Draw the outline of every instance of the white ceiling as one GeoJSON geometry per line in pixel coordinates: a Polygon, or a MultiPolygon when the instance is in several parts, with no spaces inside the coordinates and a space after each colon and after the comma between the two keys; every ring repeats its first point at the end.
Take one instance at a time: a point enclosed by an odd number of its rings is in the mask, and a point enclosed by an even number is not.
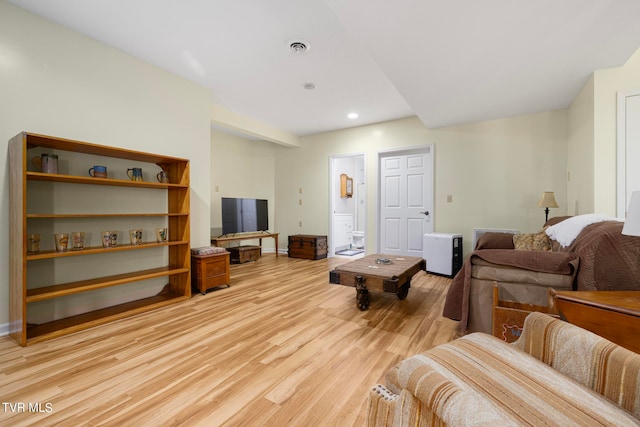
{"type": "Polygon", "coordinates": [[[275,0],[9,0],[15,4],[211,89],[213,103],[239,114],[300,136],[308,134],[417,115],[427,127],[437,127],[568,107],[594,70],[622,65],[640,46],[640,0],[629,0],[275,0]],[[291,40],[305,40],[311,49],[304,55],[294,55],[288,47],[291,40]],[[306,91],[302,84],[312,81],[318,88],[306,91]],[[352,110],[360,114],[354,121],[346,117],[352,110]]]}

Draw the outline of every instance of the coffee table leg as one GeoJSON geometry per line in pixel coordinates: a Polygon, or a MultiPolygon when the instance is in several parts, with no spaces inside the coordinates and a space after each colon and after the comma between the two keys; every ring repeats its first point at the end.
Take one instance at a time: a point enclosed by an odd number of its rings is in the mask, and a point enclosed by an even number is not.
{"type": "Polygon", "coordinates": [[[356,300],[358,308],[362,311],[367,310],[369,307],[370,302],[369,297],[369,292],[366,286],[365,279],[363,276],[357,275],[355,278],[355,285],[357,294],[356,295],[356,300]]]}
{"type": "Polygon", "coordinates": [[[408,281],[408,282],[399,288],[396,294],[397,294],[398,299],[403,300],[407,297],[410,286],[410,281],[408,281]]]}

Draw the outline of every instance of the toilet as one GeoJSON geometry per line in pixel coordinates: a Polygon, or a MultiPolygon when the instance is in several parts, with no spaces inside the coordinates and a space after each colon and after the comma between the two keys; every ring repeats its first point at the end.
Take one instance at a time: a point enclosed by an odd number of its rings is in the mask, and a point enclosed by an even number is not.
{"type": "Polygon", "coordinates": [[[353,231],[352,234],[352,244],[354,248],[362,249],[365,245],[365,233],[362,231],[353,231]]]}

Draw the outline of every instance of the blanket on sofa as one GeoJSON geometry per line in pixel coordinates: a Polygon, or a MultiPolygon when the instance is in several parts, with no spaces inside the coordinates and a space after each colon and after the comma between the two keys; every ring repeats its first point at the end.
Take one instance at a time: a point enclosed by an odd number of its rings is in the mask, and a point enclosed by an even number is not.
{"type": "Polygon", "coordinates": [[[469,303],[469,292],[471,281],[472,261],[474,257],[480,258],[494,264],[548,273],[571,275],[575,272],[579,265],[579,259],[577,254],[568,252],[564,253],[557,252],[525,251],[510,249],[483,249],[473,252],[465,261],[462,268],[454,278],[449,288],[444,305],[443,316],[460,321],[461,330],[466,331],[469,303]]]}
{"type": "Polygon", "coordinates": [[[550,273],[567,274],[575,274],[574,289],[587,291],[592,290],[640,290],[640,283],[637,279],[640,275],[640,237],[622,235],[623,221],[603,221],[586,226],[569,246],[563,248],[558,242],[552,241],[552,252],[525,251],[510,249],[482,249],[474,251],[464,262],[463,267],[453,279],[447,295],[442,316],[461,321],[460,329],[466,332],[469,303],[469,289],[471,281],[471,264],[474,257],[478,257],[494,264],[550,273]]]}
{"type": "Polygon", "coordinates": [[[566,247],[554,246],[554,250],[561,252],[579,254],[580,262],[576,277],[576,290],[588,291],[593,290],[638,290],[640,273],[640,237],[623,235],[622,230],[624,223],[619,221],[606,221],[589,225],[578,235],[570,246],[566,247]]]}

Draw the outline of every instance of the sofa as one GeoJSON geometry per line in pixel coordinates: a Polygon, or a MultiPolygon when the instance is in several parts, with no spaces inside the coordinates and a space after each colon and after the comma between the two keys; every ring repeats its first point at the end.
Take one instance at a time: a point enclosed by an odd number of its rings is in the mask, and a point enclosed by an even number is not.
{"type": "Polygon", "coordinates": [[[564,290],[640,290],[640,237],[622,235],[623,222],[592,214],[579,216],[551,218],[538,233],[516,235],[501,233],[487,233],[481,236],[474,251],[467,257],[462,268],[454,278],[448,291],[442,316],[460,321],[461,333],[481,332],[492,333],[493,288],[496,283],[499,289],[499,299],[540,306],[547,306],[549,289],[564,290]],[[518,246],[518,239],[531,243],[518,246]],[[567,231],[575,234],[567,238],[567,231]]]}
{"type": "Polygon", "coordinates": [[[440,425],[463,426],[479,425],[496,427],[501,426],[545,425],[578,426],[629,426],[640,425],[640,356],[590,332],[543,313],[533,312],[525,319],[523,333],[517,341],[510,344],[485,333],[473,333],[403,360],[388,371],[385,377],[386,385],[379,384],[370,389],[366,415],[368,427],[389,426],[425,426],[440,425]]]}

